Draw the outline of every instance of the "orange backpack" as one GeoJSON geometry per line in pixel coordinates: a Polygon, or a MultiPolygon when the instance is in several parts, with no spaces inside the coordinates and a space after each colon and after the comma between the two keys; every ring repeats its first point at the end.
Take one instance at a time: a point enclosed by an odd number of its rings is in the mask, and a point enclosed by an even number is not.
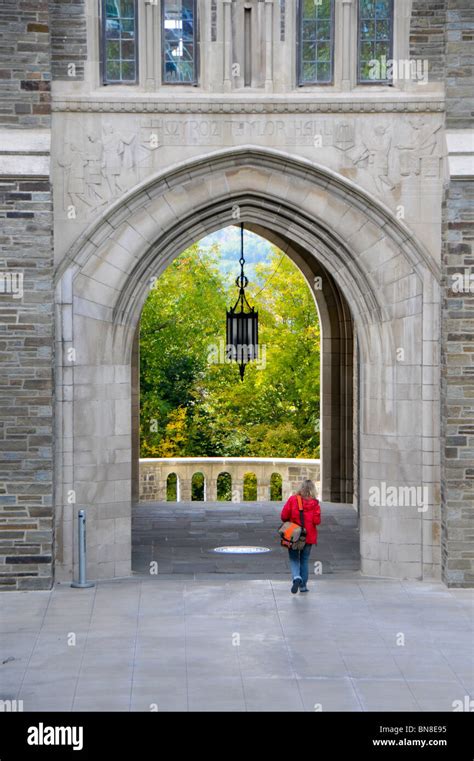
{"type": "Polygon", "coordinates": [[[302,550],[306,543],[306,530],[304,526],[304,516],[301,496],[297,495],[300,519],[300,524],[297,524],[291,521],[286,521],[279,527],[278,532],[281,538],[280,545],[291,549],[302,550]]]}

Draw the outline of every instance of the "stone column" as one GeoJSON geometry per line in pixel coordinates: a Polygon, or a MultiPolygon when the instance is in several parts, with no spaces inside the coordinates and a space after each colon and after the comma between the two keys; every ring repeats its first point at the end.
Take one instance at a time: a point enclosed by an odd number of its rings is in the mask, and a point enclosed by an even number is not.
{"type": "Polygon", "coordinates": [[[166,501],[167,497],[167,483],[165,479],[164,481],[160,472],[158,479],[156,483],[156,501],[166,501]]]}
{"type": "MultiPolygon", "coordinates": [[[[393,59],[398,61],[407,60],[414,57],[410,53],[410,34],[411,12],[412,12],[411,3],[399,3],[393,21],[393,59]]],[[[393,72],[393,84],[398,88],[404,90],[410,89],[412,86],[417,87],[417,83],[412,83],[410,79],[406,79],[403,75],[398,79],[399,70],[395,65],[393,72]]]]}
{"type": "Polygon", "coordinates": [[[342,90],[349,91],[352,86],[352,76],[351,72],[352,56],[352,26],[351,22],[352,18],[352,0],[342,0],[342,48],[341,52],[342,58],[342,79],[341,86],[342,90]]]}
{"type": "Polygon", "coordinates": [[[270,501],[270,484],[267,480],[260,482],[259,480],[257,483],[257,501],[260,502],[270,501]]]}
{"type": "Polygon", "coordinates": [[[191,501],[192,495],[192,476],[186,473],[182,475],[178,473],[178,497],[177,501],[181,502],[186,502],[191,501]]]}
{"type": "Polygon", "coordinates": [[[243,489],[244,483],[243,479],[237,478],[232,478],[232,502],[239,503],[243,502],[243,489]]]}
{"type": "Polygon", "coordinates": [[[132,458],[131,468],[132,488],[132,500],[134,503],[139,502],[142,497],[141,492],[145,494],[149,491],[143,488],[143,478],[140,472],[140,365],[140,361],[139,354],[140,350],[139,329],[137,328],[134,339],[132,351],[131,372],[132,427],[132,450],[131,454],[132,458]]]}
{"type": "Polygon", "coordinates": [[[145,90],[152,91],[156,89],[156,70],[155,66],[156,54],[156,40],[160,37],[161,31],[158,19],[158,8],[156,2],[154,3],[150,0],[145,0],[145,29],[143,34],[146,38],[145,53],[145,90]]]}
{"type": "Polygon", "coordinates": [[[217,478],[210,476],[206,478],[206,502],[213,502],[217,501],[217,478]]]}
{"type": "Polygon", "coordinates": [[[232,90],[231,67],[232,63],[231,59],[232,53],[232,0],[224,0],[224,42],[223,49],[224,59],[223,63],[224,73],[224,92],[229,92],[232,90]]]}
{"type": "Polygon", "coordinates": [[[287,502],[286,501],[293,492],[292,483],[288,480],[283,479],[282,484],[282,498],[283,502],[287,502]]]}
{"type": "Polygon", "coordinates": [[[265,0],[265,92],[273,92],[273,0],[265,0]]]}

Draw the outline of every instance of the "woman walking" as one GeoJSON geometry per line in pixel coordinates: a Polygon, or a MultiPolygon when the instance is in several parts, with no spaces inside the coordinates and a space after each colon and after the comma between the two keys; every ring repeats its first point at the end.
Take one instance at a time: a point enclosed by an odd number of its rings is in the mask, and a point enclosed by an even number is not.
{"type": "Polygon", "coordinates": [[[321,514],[320,505],[316,495],[315,484],[309,479],[303,481],[297,493],[289,498],[282,509],[281,518],[283,522],[288,521],[301,525],[300,516],[300,510],[303,510],[304,527],[306,531],[306,541],[303,549],[299,550],[288,548],[292,582],[291,592],[294,594],[298,592],[308,592],[307,584],[309,572],[309,558],[313,544],[317,544],[317,531],[316,527],[321,521],[321,514]]]}

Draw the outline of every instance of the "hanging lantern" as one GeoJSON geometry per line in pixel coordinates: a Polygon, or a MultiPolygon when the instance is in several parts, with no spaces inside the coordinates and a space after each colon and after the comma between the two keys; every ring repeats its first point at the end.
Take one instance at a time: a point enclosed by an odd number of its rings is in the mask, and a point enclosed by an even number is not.
{"type": "Polygon", "coordinates": [[[241,266],[241,272],[235,281],[240,293],[235,306],[227,310],[227,358],[234,361],[238,361],[241,381],[243,381],[246,364],[251,361],[258,359],[258,312],[250,306],[245,295],[245,289],[248,284],[248,280],[244,274],[244,226],[242,222],[241,227],[241,256],[239,262],[241,266]]]}

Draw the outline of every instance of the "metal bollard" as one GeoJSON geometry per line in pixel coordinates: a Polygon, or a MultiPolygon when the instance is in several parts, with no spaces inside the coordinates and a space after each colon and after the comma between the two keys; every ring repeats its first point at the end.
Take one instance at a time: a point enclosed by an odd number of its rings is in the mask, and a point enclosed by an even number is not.
{"type": "Polygon", "coordinates": [[[78,513],[78,536],[79,558],[79,581],[74,581],[71,583],[71,587],[78,588],[88,588],[96,586],[93,582],[86,582],[86,518],[85,511],[81,509],[78,513]]]}

